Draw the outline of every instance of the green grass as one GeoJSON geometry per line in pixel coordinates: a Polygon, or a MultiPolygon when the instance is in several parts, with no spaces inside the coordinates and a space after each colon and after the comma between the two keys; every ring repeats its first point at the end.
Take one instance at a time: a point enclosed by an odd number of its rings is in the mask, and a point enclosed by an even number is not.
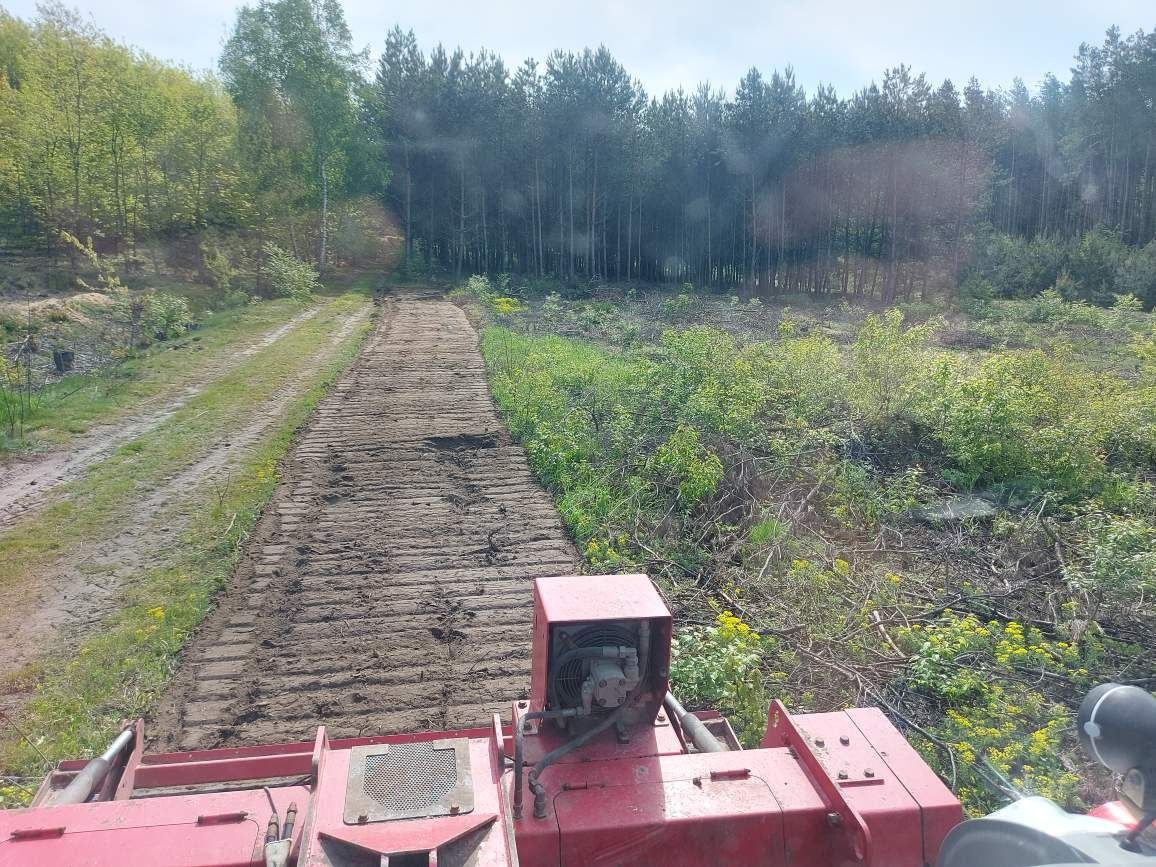
{"type": "Polygon", "coordinates": [[[235,350],[239,344],[258,339],[302,310],[300,303],[284,300],[274,300],[213,313],[203,319],[201,328],[179,339],[160,343],[102,373],[70,376],[48,386],[36,396],[31,416],[26,421],[23,440],[8,437],[5,431],[0,431],[0,459],[7,453],[52,444],[62,444],[95,425],[115,420],[146,400],[176,390],[195,373],[196,368],[235,350]]]}
{"type": "MultiPolygon", "coordinates": [[[[123,720],[145,713],[168,682],[183,643],[204,616],[213,597],[233,569],[244,542],[277,484],[277,465],[295,435],[332,382],[354,359],[367,328],[351,333],[331,360],[309,374],[308,383],[275,426],[232,473],[230,484],[221,491],[193,490],[183,510],[193,516],[168,562],[128,582],[116,614],[68,656],[48,659],[37,672],[22,673],[36,679],[35,691],[25,708],[20,729],[35,733],[35,747],[7,732],[2,761],[9,773],[35,775],[43,771],[43,755],[51,760],[98,751],[123,720]]],[[[267,395],[300,371],[310,349],[367,302],[359,296],[345,295],[327,304],[323,312],[206,389],[171,419],[94,468],[84,479],[66,487],[67,498],[0,537],[0,581],[24,581],[34,567],[113,530],[139,492],[190,463],[213,434],[235,430],[267,395]]],[[[0,791],[0,797],[21,798],[20,790],[0,791]]]]}

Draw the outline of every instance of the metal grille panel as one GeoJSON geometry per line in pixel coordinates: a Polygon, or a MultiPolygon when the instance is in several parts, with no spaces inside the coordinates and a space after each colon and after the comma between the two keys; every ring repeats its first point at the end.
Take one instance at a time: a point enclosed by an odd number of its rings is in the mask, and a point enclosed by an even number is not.
{"type": "Polygon", "coordinates": [[[466,813],[473,810],[472,780],[470,771],[468,739],[443,739],[431,741],[376,745],[355,748],[351,751],[344,818],[348,824],[466,813]]]}

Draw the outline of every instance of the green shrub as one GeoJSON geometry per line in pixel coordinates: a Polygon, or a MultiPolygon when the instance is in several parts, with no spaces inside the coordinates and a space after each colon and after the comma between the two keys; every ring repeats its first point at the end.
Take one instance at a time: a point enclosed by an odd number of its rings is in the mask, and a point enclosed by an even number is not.
{"type": "Polygon", "coordinates": [[[693,296],[685,292],[681,292],[677,295],[663,299],[662,306],[663,313],[667,316],[674,319],[681,319],[685,318],[695,309],[697,302],[693,296]]]}
{"type": "Polygon", "coordinates": [[[870,314],[861,325],[851,349],[851,390],[853,405],[869,430],[878,432],[891,424],[911,407],[924,384],[928,361],[927,343],[939,324],[934,322],[907,327],[903,326],[903,312],[892,308],[881,315],[870,314]]]}
{"type": "Polygon", "coordinates": [[[144,299],[144,324],[147,331],[158,339],[163,340],[184,335],[190,320],[190,311],[188,301],[182,297],[160,292],[151,292],[144,299]]]}
{"type": "Polygon", "coordinates": [[[653,467],[661,476],[664,483],[675,487],[678,501],[683,508],[689,509],[716,491],[723,476],[722,464],[716,453],[702,445],[698,430],[683,423],[658,449],[653,460],[653,467]]]}
{"type": "Polygon", "coordinates": [[[276,295],[300,301],[309,301],[322,288],[319,274],[313,266],[295,257],[289,252],[270,242],[263,247],[265,258],[263,270],[276,295]]]}
{"type": "Polygon", "coordinates": [[[545,298],[540,308],[540,313],[544,323],[548,327],[556,329],[561,325],[566,314],[566,306],[558,292],[551,292],[545,298]]]}
{"type": "Polygon", "coordinates": [[[201,246],[202,260],[202,268],[214,287],[222,293],[228,293],[232,287],[232,282],[236,276],[236,271],[227,255],[218,246],[205,244],[201,246]]]}
{"type": "Polygon", "coordinates": [[[768,713],[768,697],[761,670],[764,659],[775,647],[774,639],[762,636],[728,610],[718,614],[714,626],[693,626],[678,630],[672,641],[671,683],[673,692],[689,707],[714,709],[727,716],[743,744],[749,747],[757,746],[765,730],[768,713]]]}
{"type": "MultiPolygon", "coordinates": [[[[909,685],[944,703],[942,722],[934,726],[936,735],[954,751],[957,791],[974,812],[985,812],[999,805],[976,763],[983,758],[1020,788],[1053,798],[1072,807],[1079,807],[1079,778],[1063,763],[1063,737],[1070,725],[1067,712],[1019,680],[1016,671],[1047,672],[1072,680],[1083,689],[1091,685],[1083,653],[1074,643],[1048,640],[1038,629],[1015,622],[982,621],[973,614],[960,615],[948,609],[938,620],[925,626],[918,624],[896,631],[898,641],[912,653],[904,676],[909,685]]],[[[943,773],[951,767],[935,745],[917,737],[915,743],[943,773]]]]}
{"type": "Polygon", "coordinates": [[[1118,292],[1136,297],[1144,305],[1150,308],[1156,304],[1156,241],[1151,241],[1142,249],[1133,249],[1128,252],[1119,266],[1116,277],[1116,288],[1118,292]]]}
{"type": "Polygon", "coordinates": [[[1150,515],[1140,517],[1112,515],[1096,510],[1083,515],[1078,524],[1084,535],[1076,548],[1077,559],[1065,566],[1065,574],[1075,587],[1109,604],[1131,607],[1148,602],[1156,592],[1156,528],[1150,515]]]}
{"type": "Polygon", "coordinates": [[[1152,457],[1156,443],[1156,389],[1135,389],[1118,376],[1093,372],[1063,354],[1034,351],[1006,352],[986,359],[975,371],[962,371],[944,362],[934,378],[935,386],[925,398],[918,412],[953,460],[955,481],[963,486],[1016,480],[1067,497],[1092,494],[1107,478],[1109,461],[1141,464],[1152,457]]]}

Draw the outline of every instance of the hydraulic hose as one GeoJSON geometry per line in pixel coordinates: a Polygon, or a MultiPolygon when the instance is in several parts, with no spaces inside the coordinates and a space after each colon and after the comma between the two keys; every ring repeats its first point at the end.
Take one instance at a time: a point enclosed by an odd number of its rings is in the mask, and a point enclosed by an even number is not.
{"type": "Polygon", "coordinates": [[[520,720],[516,720],[514,736],[515,743],[513,816],[516,820],[522,818],[523,810],[523,794],[522,777],[524,766],[524,740],[526,727],[525,723],[530,720],[576,717],[580,715],[580,710],[576,708],[568,709],[544,711],[535,711],[524,714],[520,720]]]}
{"type": "Polygon", "coordinates": [[[591,740],[617,723],[624,715],[627,709],[632,706],[634,702],[626,702],[596,725],[550,752],[536,763],[528,778],[529,787],[534,793],[534,818],[546,818],[546,795],[545,788],[538,780],[542,772],[552,764],[569,753],[583,746],[591,740]]]}
{"type": "Polygon", "coordinates": [[[700,719],[692,713],[686,710],[673,694],[668,692],[664,700],[664,704],[669,714],[677,720],[685,736],[689,738],[699,752],[719,752],[726,751],[723,747],[700,719]]]}

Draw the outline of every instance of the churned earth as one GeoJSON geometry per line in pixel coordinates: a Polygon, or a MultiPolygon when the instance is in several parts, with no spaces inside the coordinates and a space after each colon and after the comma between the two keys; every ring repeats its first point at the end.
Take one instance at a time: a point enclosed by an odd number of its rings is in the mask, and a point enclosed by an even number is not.
{"type": "Polygon", "coordinates": [[[249,543],[247,556],[185,655],[173,685],[151,722],[154,747],[184,749],[309,738],[319,723],[335,736],[481,725],[528,689],[533,577],[576,572],[579,561],[548,495],[534,482],[521,448],[511,443],[491,403],[476,333],[459,307],[418,291],[388,299],[359,359],[326,396],[286,462],[279,490],[249,543]]]}

